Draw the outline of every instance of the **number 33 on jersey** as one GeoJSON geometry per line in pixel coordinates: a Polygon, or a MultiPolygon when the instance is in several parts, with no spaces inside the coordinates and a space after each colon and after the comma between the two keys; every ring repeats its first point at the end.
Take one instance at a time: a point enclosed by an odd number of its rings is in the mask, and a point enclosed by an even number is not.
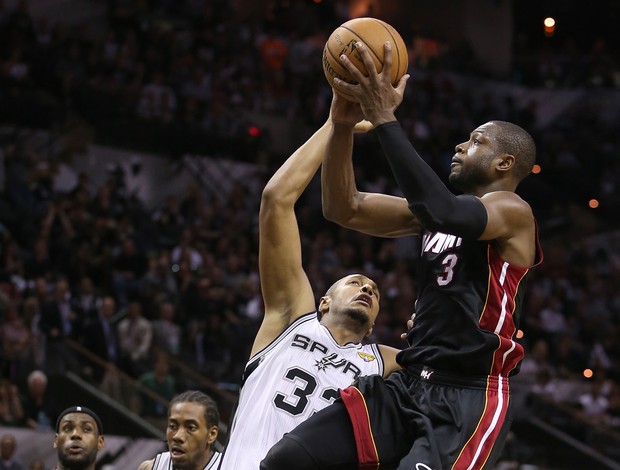
{"type": "Polygon", "coordinates": [[[264,431],[260,435],[236,436],[236,443],[243,443],[243,448],[228,447],[225,452],[225,468],[243,468],[244,459],[252,456],[251,461],[259,461],[280,438],[314,413],[332,403],[338,396],[338,390],[346,387],[361,375],[384,374],[383,360],[376,345],[348,344],[341,346],[333,338],[328,329],[319,323],[315,312],[301,316],[268,346],[250,359],[246,366],[237,409],[232,424],[231,433],[244,433],[244,429],[260,429],[264,431]],[[245,420],[251,421],[252,425],[245,426],[245,420]]]}

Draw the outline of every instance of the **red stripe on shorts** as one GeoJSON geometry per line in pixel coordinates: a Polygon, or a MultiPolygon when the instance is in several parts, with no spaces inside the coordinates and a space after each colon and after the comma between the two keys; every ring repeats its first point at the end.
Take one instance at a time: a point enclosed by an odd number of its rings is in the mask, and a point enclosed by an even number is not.
{"type": "Polygon", "coordinates": [[[357,450],[359,469],[368,470],[374,470],[379,468],[379,460],[370,424],[366,403],[362,394],[354,385],[340,391],[340,394],[349,414],[352,424],[357,450]]]}
{"type": "Polygon", "coordinates": [[[508,379],[500,376],[498,377],[489,377],[487,382],[486,401],[485,408],[476,429],[463,449],[452,467],[452,470],[481,470],[484,466],[491,452],[504,423],[510,399],[509,390],[508,379]]]}

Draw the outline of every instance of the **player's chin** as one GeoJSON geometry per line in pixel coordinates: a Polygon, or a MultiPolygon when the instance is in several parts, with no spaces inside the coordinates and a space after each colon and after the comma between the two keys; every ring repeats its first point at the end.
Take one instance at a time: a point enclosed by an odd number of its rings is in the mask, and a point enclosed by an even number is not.
{"type": "Polygon", "coordinates": [[[85,468],[94,462],[95,458],[89,454],[79,453],[81,454],[66,454],[63,459],[62,463],[65,468],[85,468]]]}
{"type": "Polygon", "coordinates": [[[178,470],[183,470],[193,468],[190,464],[189,460],[185,454],[178,456],[171,456],[172,466],[173,469],[178,470]]]}
{"type": "Polygon", "coordinates": [[[369,316],[365,309],[361,308],[353,307],[349,307],[346,311],[347,316],[356,322],[363,326],[369,325],[369,316]]]}

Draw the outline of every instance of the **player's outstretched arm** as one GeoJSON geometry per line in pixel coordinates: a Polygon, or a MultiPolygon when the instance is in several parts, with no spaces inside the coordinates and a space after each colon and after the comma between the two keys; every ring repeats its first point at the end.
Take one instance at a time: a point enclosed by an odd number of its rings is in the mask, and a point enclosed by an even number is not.
{"type": "Polygon", "coordinates": [[[295,213],[295,204],[315,174],[321,164],[331,124],[327,122],[289,157],[270,179],[263,190],[259,218],[259,270],[262,293],[265,307],[265,316],[256,338],[252,351],[253,355],[271,342],[293,320],[303,314],[313,311],[316,307],[311,286],[302,265],[302,250],[298,224],[295,213]]]}
{"type": "Polygon", "coordinates": [[[356,185],[352,159],[354,132],[360,130],[365,131],[369,128],[362,123],[356,124],[363,116],[359,105],[346,100],[334,93],[330,115],[332,126],[321,173],[322,183],[322,198],[323,214],[327,219],[345,227],[375,236],[394,237],[418,233],[419,227],[417,220],[408,208],[408,202],[403,198],[377,193],[359,192],[356,185]]]}

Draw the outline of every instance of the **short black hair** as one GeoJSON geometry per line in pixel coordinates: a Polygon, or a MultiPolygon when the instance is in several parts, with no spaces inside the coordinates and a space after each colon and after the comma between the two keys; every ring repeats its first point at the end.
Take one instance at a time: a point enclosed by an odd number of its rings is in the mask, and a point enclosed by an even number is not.
{"type": "Polygon", "coordinates": [[[173,397],[169,405],[169,412],[175,404],[187,402],[196,403],[201,405],[205,408],[204,417],[208,427],[218,426],[220,419],[219,411],[216,403],[211,397],[201,391],[195,390],[188,390],[190,391],[183,392],[173,397]]]}
{"type": "Polygon", "coordinates": [[[498,130],[494,135],[499,147],[500,152],[515,156],[515,175],[519,182],[528,176],[531,172],[536,160],[536,146],[534,140],[530,134],[521,127],[513,123],[505,121],[494,120],[490,122],[496,126],[498,130]]]}

